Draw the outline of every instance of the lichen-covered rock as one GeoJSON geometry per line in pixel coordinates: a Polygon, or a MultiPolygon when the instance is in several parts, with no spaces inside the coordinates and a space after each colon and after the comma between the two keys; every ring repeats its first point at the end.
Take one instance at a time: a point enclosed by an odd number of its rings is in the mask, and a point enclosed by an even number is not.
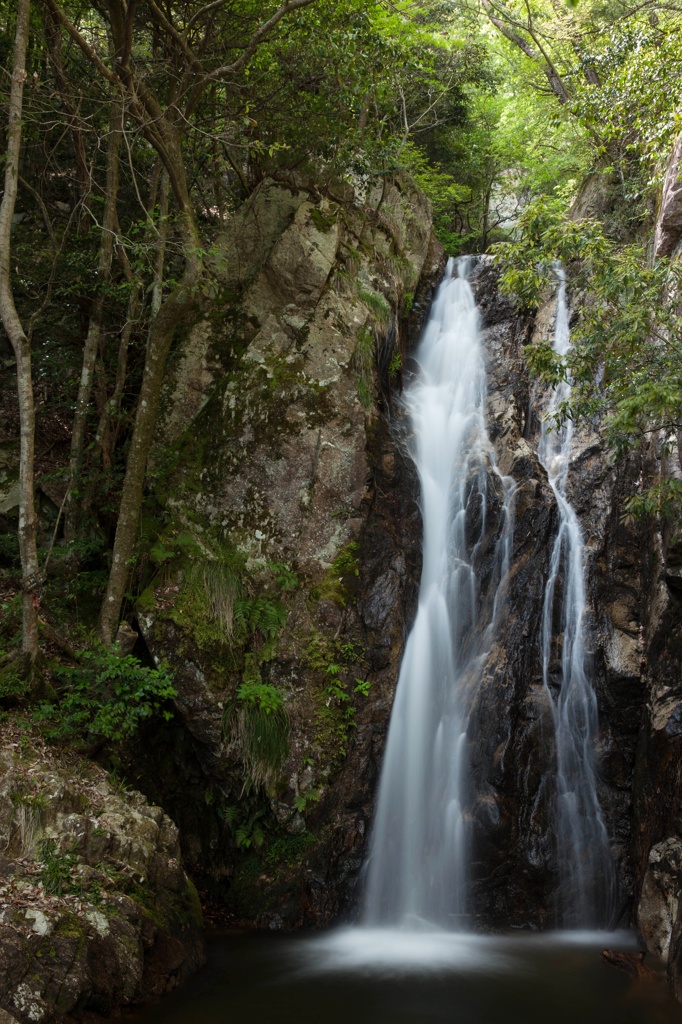
{"type": "Polygon", "coordinates": [[[44,1024],[86,1010],[105,1014],[125,1004],[168,991],[202,961],[201,910],[196,892],[182,868],[177,829],[160,808],[149,805],[139,793],[117,790],[101,768],[46,747],[22,720],[6,720],[0,727],[0,1003],[4,1012],[23,1024],[44,1024]]]}
{"type": "Polygon", "coordinates": [[[682,880],[682,839],[674,837],[657,844],[649,852],[648,864],[641,890],[637,912],[637,925],[648,950],[668,962],[673,929],[677,920],[680,895],[680,884],[682,880]]]}

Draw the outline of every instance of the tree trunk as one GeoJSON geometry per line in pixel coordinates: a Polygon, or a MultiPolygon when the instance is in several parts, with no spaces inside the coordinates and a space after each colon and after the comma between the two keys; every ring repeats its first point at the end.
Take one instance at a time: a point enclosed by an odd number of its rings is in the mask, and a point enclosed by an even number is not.
{"type": "MultiPolygon", "coordinates": [[[[196,288],[202,272],[202,265],[199,256],[199,241],[187,191],[183,188],[176,196],[181,204],[180,222],[185,260],[185,268],[182,280],[163,301],[151,324],[143,378],[122,492],[112,558],[112,565],[100,615],[99,629],[104,642],[110,645],[117,629],[137,533],[147,463],[158,415],[166,363],[176,327],[182,318],[196,302],[196,288]]],[[[184,184],[184,168],[181,163],[176,166],[175,180],[184,184]]]]}
{"type": "Polygon", "coordinates": [[[29,673],[38,655],[38,610],[40,599],[40,577],[36,543],[36,521],[34,495],[34,452],[35,416],[32,381],[30,344],[17,313],[10,278],[11,229],[17,194],[22,128],[23,89],[26,78],[25,62],[29,30],[30,0],[18,0],[12,76],[11,80],[3,197],[0,206],[0,317],[16,356],[20,426],[20,496],[18,533],[22,572],[22,650],[29,673]]]}
{"type": "Polygon", "coordinates": [[[97,277],[99,292],[94,301],[91,313],[84,347],[82,369],[75,409],[70,456],[69,489],[65,512],[65,538],[73,541],[78,534],[78,523],[81,504],[79,497],[83,460],[86,424],[92,390],[96,359],[101,348],[104,316],[105,294],[104,290],[110,279],[117,221],[117,204],[119,173],[119,152],[122,132],[123,104],[119,96],[112,99],[107,152],[106,189],[97,277]]]}
{"type": "Polygon", "coordinates": [[[95,436],[95,451],[101,454],[102,465],[107,471],[112,466],[118,431],[117,421],[120,415],[120,410],[127,373],[128,351],[131,338],[140,318],[142,306],[142,287],[140,281],[134,277],[124,247],[119,244],[119,254],[130,290],[126,319],[119,341],[116,376],[113,393],[104,404],[95,436]]]}
{"type": "Polygon", "coordinates": [[[156,317],[162,305],[163,285],[166,249],[169,225],[168,219],[169,207],[169,176],[165,167],[161,169],[160,183],[158,233],[154,265],[151,304],[151,312],[152,318],[156,317]]]}

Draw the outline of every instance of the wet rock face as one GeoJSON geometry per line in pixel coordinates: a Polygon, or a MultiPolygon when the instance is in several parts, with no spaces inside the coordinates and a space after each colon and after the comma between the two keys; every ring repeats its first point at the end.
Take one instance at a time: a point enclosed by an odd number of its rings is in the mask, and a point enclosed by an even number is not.
{"type": "MultiPolygon", "coordinates": [[[[639,733],[633,803],[634,860],[635,880],[639,897],[637,921],[647,948],[667,959],[669,977],[678,998],[682,1001],[682,874],[679,863],[682,846],[682,682],[679,669],[682,656],[682,591],[680,587],[682,556],[678,522],[650,522],[642,544],[642,641],[641,676],[646,698],[639,733]]],[[[682,136],[676,140],[667,169],[654,232],[653,259],[665,256],[678,261],[682,252],[682,188],[680,182],[682,136]]],[[[645,486],[663,476],[679,477],[679,452],[674,452],[666,466],[651,458],[642,465],[641,476],[645,486]]],[[[680,300],[674,290],[666,300],[672,303],[680,300]]]]}
{"type": "MultiPolygon", "coordinates": [[[[513,534],[510,569],[499,598],[502,603],[492,646],[487,657],[469,719],[472,834],[472,914],[481,929],[541,925],[551,922],[555,881],[552,872],[551,822],[552,798],[549,770],[552,760],[550,711],[542,688],[541,641],[542,602],[552,540],[557,526],[556,510],[546,476],[537,459],[537,447],[528,442],[531,397],[520,348],[527,341],[531,325],[516,314],[510,303],[499,296],[496,273],[488,260],[480,260],[470,278],[481,313],[482,337],[488,372],[488,427],[500,473],[514,480],[515,492],[512,500],[513,534]]],[[[486,601],[486,557],[490,559],[503,525],[500,483],[489,476],[487,531],[479,573],[482,601],[486,601]]]]}
{"type": "Polygon", "coordinates": [[[654,846],[649,852],[648,863],[641,890],[637,914],[637,925],[648,950],[668,961],[673,930],[677,920],[680,889],[680,879],[682,875],[682,841],[674,839],[669,839],[654,846]]]}
{"type": "Polygon", "coordinates": [[[148,805],[139,793],[117,793],[101,769],[72,760],[66,762],[27,731],[5,723],[0,732],[0,1023],[40,1024],[87,1011],[105,1014],[126,1004],[166,992],[202,963],[201,910],[196,893],[182,867],[177,829],[160,808],[148,805]]]}
{"type": "MultiPolygon", "coordinates": [[[[257,804],[272,830],[265,842],[303,845],[283,864],[241,853],[220,815],[239,801],[244,779],[239,749],[224,736],[223,718],[246,672],[243,652],[204,638],[195,619],[181,616],[186,596],[182,575],[165,577],[138,620],[153,654],[171,660],[178,689],[178,717],[187,738],[174,748],[175,777],[193,778],[192,798],[173,793],[167,770],[153,792],[179,822],[191,868],[220,881],[235,914],[272,928],[325,923],[357,913],[362,864],[401,655],[414,614],[421,562],[421,522],[417,478],[409,453],[409,431],[398,395],[401,374],[443,267],[442,257],[398,196],[390,225],[372,222],[372,256],[360,252],[363,231],[350,213],[273,184],[266,187],[251,213],[262,227],[259,244],[238,266],[223,266],[225,291],[241,297],[189,335],[178,364],[174,393],[169,396],[167,426],[179,452],[171,475],[158,483],[167,510],[206,545],[226,540],[248,554],[252,566],[270,559],[294,566],[301,586],[286,596],[288,620],[272,654],[258,664],[261,678],[284,692],[291,729],[291,752],[278,787],[257,804]],[[358,399],[357,354],[381,299],[394,310],[409,286],[418,316],[380,326],[374,393],[379,405],[369,416],[358,399]],[[402,232],[403,258],[395,277],[394,232],[402,232]],[[346,705],[329,688],[330,672],[345,687],[346,705]],[[218,808],[208,829],[197,805],[218,808]],[[299,253],[298,272],[292,278],[282,267],[299,253]],[[352,699],[352,729],[339,715],[352,699]],[[369,683],[369,696],[354,696],[357,681],[369,683]],[[201,397],[190,400],[192,380],[202,381],[201,397]],[[358,284],[345,290],[349,265],[358,284]]],[[[556,923],[552,711],[542,685],[540,629],[549,557],[558,522],[554,498],[537,456],[542,399],[527,378],[521,346],[553,331],[553,301],[531,323],[500,296],[491,261],[478,259],[470,273],[481,315],[488,372],[488,425],[499,472],[515,481],[513,546],[498,628],[475,691],[470,719],[473,916],[481,928],[548,927],[556,923]]],[[[634,762],[645,691],[641,681],[642,645],[641,536],[620,521],[619,506],[636,466],[617,475],[595,436],[577,431],[569,494],[586,534],[592,670],[600,709],[600,796],[620,876],[624,921],[633,901],[632,815],[634,762]]],[[[496,544],[503,527],[504,497],[500,476],[490,472],[485,535],[477,557],[482,621],[489,621],[494,593],[496,544]]],[[[141,787],[157,772],[141,768],[141,787]]],[[[239,218],[230,231],[247,231],[239,218]]],[[[480,527],[472,510],[471,535],[480,527]]]]}
{"type": "MultiPolygon", "coordinates": [[[[471,276],[481,314],[488,371],[488,425],[500,472],[515,479],[513,548],[500,621],[470,716],[471,805],[473,844],[472,912],[481,927],[551,927],[557,920],[554,835],[555,827],[553,714],[542,684],[541,629],[548,561],[558,524],[556,505],[545,473],[537,458],[543,396],[527,377],[521,347],[536,337],[552,337],[555,307],[551,300],[532,321],[522,320],[497,292],[495,271],[488,260],[481,260],[471,276]]],[[[590,669],[598,700],[600,719],[598,762],[601,802],[619,875],[622,922],[629,920],[634,896],[632,832],[634,765],[645,692],[641,679],[642,645],[642,541],[635,527],[620,523],[621,498],[636,475],[632,466],[617,475],[596,436],[579,429],[569,476],[569,497],[580,518],[587,545],[588,628],[592,655],[590,669]]],[[[491,551],[501,530],[501,505],[491,484],[487,547],[491,551]]],[[[485,554],[479,572],[485,601],[485,554]]],[[[560,680],[558,660],[549,675],[560,680]]]]}
{"type": "Polygon", "coordinates": [[[637,767],[634,791],[635,869],[640,896],[637,916],[638,924],[648,948],[668,959],[668,971],[678,996],[682,999],[682,917],[678,911],[682,895],[682,873],[679,860],[682,843],[682,685],[679,668],[682,651],[681,605],[678,590],[668,582],[667,559],[676,555],[664,538],[654,533],[649,546],[649,563],[643,663],[643,676],[647,694],[647,706],[643,715],[637,753],[637,767]]]}

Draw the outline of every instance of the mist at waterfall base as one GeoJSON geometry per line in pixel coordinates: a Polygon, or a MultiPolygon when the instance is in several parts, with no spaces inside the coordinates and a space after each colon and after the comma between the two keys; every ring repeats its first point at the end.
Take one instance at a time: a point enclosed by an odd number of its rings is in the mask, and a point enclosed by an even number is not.
{"type": "Polygon", "coordinates": [[[599,951],[606,942],[621,950],[633,947],[631,937],[570,933],[493,938],[443,932],[440,945],[435,933],[417,943],[411,935],[403,933],[403,948],[390,944],[400,932],[346,929],[327,935],[233,935],[209,939],[207,966],[170,996],[132,1017],[128,1024],[297,1024],[604,1024],[679,1024],[679,1007],[665,986],[635,981],[601,962],[599,951]]]}

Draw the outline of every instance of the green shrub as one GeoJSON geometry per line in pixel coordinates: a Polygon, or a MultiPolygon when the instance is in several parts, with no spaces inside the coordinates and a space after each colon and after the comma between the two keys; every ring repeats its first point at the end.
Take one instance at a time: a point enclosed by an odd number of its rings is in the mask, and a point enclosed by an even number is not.
{"type": "Polygon", "coordinates": [[[132,654],[121,658],[114,652],[99,650],[84,653],[80,663],[72,668],[61,668],[56,671],[57,681],[61,684],[59,700],[55,703],[42,703],[33,714],[49,739],[103,738],[107,740],[120,741],[133,735],[143,721],[159,712],[167,721],[173,714],[164,704],[177,695],[166,667],[152,668],[144,666],[132,654]]]}

